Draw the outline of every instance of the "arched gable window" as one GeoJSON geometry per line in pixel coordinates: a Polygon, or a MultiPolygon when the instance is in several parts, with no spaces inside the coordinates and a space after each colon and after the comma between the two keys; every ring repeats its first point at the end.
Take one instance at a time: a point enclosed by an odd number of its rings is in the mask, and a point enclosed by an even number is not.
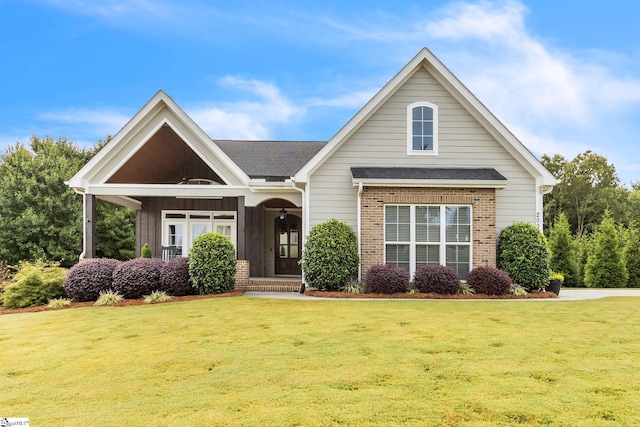
{"type": "Polygon", "coordinates": [[[411,155],[415,154],[420,155],[437,155],[438,149],[438,106],[429,102],[416,102],[407,106],[407,153],[411,155]]]}

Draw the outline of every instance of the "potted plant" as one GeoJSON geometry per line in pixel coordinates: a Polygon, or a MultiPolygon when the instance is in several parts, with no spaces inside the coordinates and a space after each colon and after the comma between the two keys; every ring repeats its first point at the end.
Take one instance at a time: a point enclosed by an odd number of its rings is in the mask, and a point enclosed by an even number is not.
{"type": "Polygon", "coordinates": [[[564,278],[563,274],[554,272],[551,272],[549,276],[549,284],[546,290],[554,293],[559,296],[560,289],[564,280],[564,278]]]}

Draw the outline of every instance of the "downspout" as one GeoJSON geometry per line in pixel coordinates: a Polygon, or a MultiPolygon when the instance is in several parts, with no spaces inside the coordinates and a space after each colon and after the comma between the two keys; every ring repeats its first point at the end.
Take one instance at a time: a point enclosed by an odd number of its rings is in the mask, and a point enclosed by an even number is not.
{"type": "Polygon", "coordinates": [[[361,210],[362,208],[361,197],[363,190],[363,184],[364,183],[360,182],[358,187],[357,202],[357,235],[358,253],[360,260],[358,268],[358,282],[361,282],[362,278],[362,263],[361,240],[361,210]]]}
{"type": "MultiPolygon", "coordinates": [[[[304,246],[305,246],[308,224],[308,215],[306,195],[304,188],[298,187],[293,177],[291,176],[292,188],[301,193],[303,218],[302,230],[301,243],[301,247],[304,252],[304,246]]],[[[305,285],[304,270],[302,270],[302,285],[300,289],[300,293],[304,293],[305,289],[305,285]]]]}

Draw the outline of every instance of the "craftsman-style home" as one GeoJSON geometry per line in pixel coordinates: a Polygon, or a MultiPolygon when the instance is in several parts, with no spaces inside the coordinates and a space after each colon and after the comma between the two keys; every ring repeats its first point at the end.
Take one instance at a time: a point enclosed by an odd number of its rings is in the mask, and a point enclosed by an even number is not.
{"type": "Polygon", "coordinates": [[[334,218],[353,226],[359,241],[362,274],[373,264],[393,263],[412,273],[420,266],[433,263],[448,265],[463,277],[475,266],[496,264],[496,238],[501,229],[519,220],[542,226],[542,198],[557,181],[512,133],[427,49],[423,49],[328,141],[235,141],[211,139],[165,92],[160,91],[120,130],[114,138],[67,183],[84,196],[84,257],[95,255],[95,197],[137,210],[136,237],[137,251],[147,241],[156,255],[186,256],[197,235],[212,230],[227,235],[237,248],[240,275],[253,278],[301,275],[299,261],[309,229],[321,222],[334,218]]]}

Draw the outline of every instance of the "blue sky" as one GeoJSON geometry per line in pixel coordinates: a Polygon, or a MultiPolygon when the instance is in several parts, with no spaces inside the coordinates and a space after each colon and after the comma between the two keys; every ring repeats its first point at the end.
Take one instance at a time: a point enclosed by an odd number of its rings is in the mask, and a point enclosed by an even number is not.
{"type": "Polygon", "coordinates": [[[308,1],[220,2],[193,0],[0,0],[0,152],[17,141],[28,143],[30,135],[64,137],[86,147],[117,132],[159,89],[165,90],[213,139],[247,139],[328,140],[425,45],[536,155],[560,153],[569,159],[590,148],[613,163],[623,184],[640,180],[640,85],[640,3],[623,0],[600,2],[586,0],[492,1],[308,1]]]}

